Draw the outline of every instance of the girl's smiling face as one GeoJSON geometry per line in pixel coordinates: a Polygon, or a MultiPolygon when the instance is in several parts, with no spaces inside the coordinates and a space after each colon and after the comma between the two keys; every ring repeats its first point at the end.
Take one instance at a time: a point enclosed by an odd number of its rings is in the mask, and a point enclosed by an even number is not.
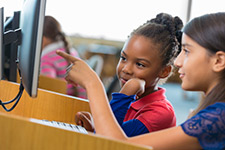
{"type": "Polygon", "coordinates": [[[125,44],[121,52],[121,57],[119,62],[117,66],[117,75],[121,85],[122,87],[129,79],[133,78],[137,78],[145,80],[146,83],[144,96],[150,93],[152,93],[159,79],[159,75],[163,67],[162,66],[162,62],[158,51],[157,48],[153,42],[149,39],[143,36],[135,35],[133,35],[133,36],[129,38],[127,42],[125,44]]]}
{"type": "Polygon", "coordinates": [[[182,41],[182,50],[175,61],[175,65],[179,68],[178,72],[180,75],[181,80],[182,78],[182,85],[181,85],[184,90],[200,91],[204,91],[206,94],[215,85],[215,81],[211,79],[213,79],[213,72],[211,68],[212,66],[212,58],[205,48],[201,46],[190,38],[190,37],[185,34],[183,34],[182,41]]]}

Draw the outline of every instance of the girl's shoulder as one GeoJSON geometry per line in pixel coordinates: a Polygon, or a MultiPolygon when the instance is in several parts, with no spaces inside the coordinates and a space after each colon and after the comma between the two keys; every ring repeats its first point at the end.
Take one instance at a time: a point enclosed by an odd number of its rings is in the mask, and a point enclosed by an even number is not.
{"type": "Polygon", "coordinates": [[[194,116],[186,121],[181,126],[184,132],[189,135],[198,138],[199,142],[203,148],[204,149],[223,149],[223,143],[225,140],[225,103],[223,102],[217,102],[202,110],[194,116]]]}
{"type": "Polygon", "coordinates": [[[209,107],[219,107],[225,109],[225,102],[217,102],[213,104],[208,106],[209,107]]]}
{"type": "Polygon", "coordinates": [[[217,102],[215,103],[211,105],[210,105],[204,109],[200,111],[197,115],[199,114],[200,115],[213,114],[217,113],[215,114],[221,115],[225,115],[225,113],[223,113],[221,112],[225,112],[225,102],[217,102]],[[221,113],[219,113],[220,111],[221,113]]]}

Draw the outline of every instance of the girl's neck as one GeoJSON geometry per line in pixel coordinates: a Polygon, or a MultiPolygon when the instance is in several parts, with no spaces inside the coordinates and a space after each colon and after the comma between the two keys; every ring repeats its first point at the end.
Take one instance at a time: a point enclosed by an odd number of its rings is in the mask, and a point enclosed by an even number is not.
{"type": "Polygon", "coordinates": [[[146,87],[146,91],[139,97],[139,99],[144,97],[154,92],[158,91],[158,85],[155,85],[155,86],[147,88],[146,87]]]}

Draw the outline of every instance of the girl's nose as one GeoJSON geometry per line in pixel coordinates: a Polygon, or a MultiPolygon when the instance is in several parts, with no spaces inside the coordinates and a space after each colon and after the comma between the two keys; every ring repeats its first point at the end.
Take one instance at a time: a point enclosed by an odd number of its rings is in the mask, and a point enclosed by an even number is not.
{"type": "Polygon", "coordinates": [[[128,63],[124,65],[122,71],[127,74],[132,74],[132,65],[128,63]]]}
{"type": "Polygon", "coordinates": [[[182,66],[183,53],[181,51],[180,53],[174,61],[174,65],[179,68],[182,66]]]}

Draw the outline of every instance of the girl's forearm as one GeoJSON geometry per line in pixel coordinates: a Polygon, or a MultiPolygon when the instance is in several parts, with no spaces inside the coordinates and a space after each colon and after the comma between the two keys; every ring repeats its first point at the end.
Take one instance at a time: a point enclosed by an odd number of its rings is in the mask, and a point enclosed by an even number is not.
{"type": "Polygon", "coordinates": [[[95,127],[96,133],[99,134],[107,136],[112,137],[119,139],[126,139],[126,136],[115,119],[107,99],[107,96],[106,96],[104,87],[99,78],[97,76],[97,79],[91,81],[94,81],[89,83],[88,87],[86,87],[88,99],[89,99],[90,107],[93,116],[95,127]]]}

